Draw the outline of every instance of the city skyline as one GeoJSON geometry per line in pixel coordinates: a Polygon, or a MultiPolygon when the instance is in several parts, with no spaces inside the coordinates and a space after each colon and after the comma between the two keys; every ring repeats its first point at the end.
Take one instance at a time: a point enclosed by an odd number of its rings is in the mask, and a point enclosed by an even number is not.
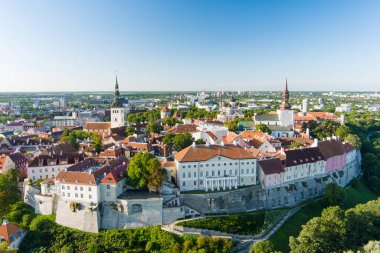
{"type": "Polygon", "coordinates": [[[0,82],[1,92],[112,91],[115,73],[117,69],[121,92],[136,91],[211,91],[226,90],[257,91],[266,90],[281,91],[284,85],[285,75],[289,74],[289,91],[379,91],[379,75],[376,70],[380,67],[380,48],[380,18],[377,14],[380,10],[380,3],[375,1],[317,2],[295,2],[273,1],[268,2],[226,1],[115,1],[111,4],[100,1],[63,2],[53,1],[2,1],[0,11],[0,57],[0,82]]]}

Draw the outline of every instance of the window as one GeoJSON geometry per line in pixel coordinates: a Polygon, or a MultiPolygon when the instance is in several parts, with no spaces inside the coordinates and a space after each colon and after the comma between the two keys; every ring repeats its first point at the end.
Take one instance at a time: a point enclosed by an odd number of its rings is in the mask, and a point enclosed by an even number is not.
{"type": "Polygon", "coordinates": [[[48,170],[49,169],[45,168],[45,172],[48,172],[48,170]]]}
{"type": "Polygon", "coordinates": [[[42,169],[40,169],[40,173],[42,173],[42,169]]]}
{"type": "Polygon", "coordinates": [[[200,177],[203,177],[203,172],[200,172],[200,177]]]}
{"type": "Polygon", "coordinates": [[[194,172],[194,177],[196,177],[196,172],[194,172]]]}
{"type": "Polygon", "coordinates": [[[191,168],[191,165],[188,165],[188,168],[191,168]]]}
{"type": "Polygon", "coordinates": [[[76,193],[75,192],[75,197],[78,198],[78,194],[76,193]]]}
{"type": "Polygon", "coordinates": [[[192,167],[196,168],[196,165],[195,165],[192,167]]]}
{"type": "Polygon", "coordinates": [[[75,185],[75,191],[79,190],[78,189],[77,185],[76,187],[75,185]]]}
{"type": "Polygon", "coordinates": [[[230,163],[230,166],[232,166],[232,163],[230,163]]]}
{"type": "Polygon", "coordinates": [[[232,175],[232,170],[229,170],[229,174],[232,175]]]}
{"type": "Polygon", "coordinates": [[[35,173],[34,169],[33,171],[32,169],[32,173],[35,173]]]}
{"type": "Polygon", "coordinates": [[[206,164],[206,167],[209,167],[209,164],[206,164]]]}
{"type": "Polygon", "coordinates": [[[220,176],[220,171],[218,169],[218,176],[220,176]]]}
{"type": "Polygon", "coordinates": [[[110,192],[108,192],[106,193],[107,197],[110,197],[110,192]]]}
{"type": "Polygon", "coordinates": [[[183,178],[185,178],[185,173],[183,173],[183,178]]]}
{"type": "Polygon", "coordinates": [[[52,172],[56,171],[55,170],[55,168],[52,168],[52,172]]]}
{"type": "Polygon", "coordinates": [[[188,172],[188,176],[190,179],[191,175],[191,172],[188,172]]]}
{"type": "Polygon", "coordinates": [[[212,167],[216,166],[214,165],[216,164],[212,164],[212,167]]]}
{"type": "Polygon", "coordinates": [[[240,164],[244,165],[244,162],[243,162],[240,164]]]}
{"type": "Polygon", "coordinates": [[[228,164],[224,163],[224,167],[225,166],[228,164]]]}
{"type": "Polygon", "coordinates": [[[204,184],[203,183],[203,180],[200,180],[200,185],[204,184]]]}
{"type": "Polygon", "coordinates": [[[70,195],[72,194],[68,193],[67,196],[70,197],[70,195]]]}
{"type": "Polygon", "coordinates": [[[64,184],[63,186],[62,184],[62,190],[66,189],[65,188],[64,184]]]}
{"type": "Polygon", "coordinates": [[[184,181],[182,185],[185,186],[185,182],[184,181]]]}
{"type": "Polygon", "coordinates": [[[196,181],[194,181],[194,185],[196,185],[196,181]]]}
{"type": "Polygon", "coordinates": [[[249,169],[246,169],[246,174],[249,174],[249,169]]]}
{"type": "Polygon", "coordinates": [[[182,166],[183,169],[187,168],[185,167],[187,166],[182,166]]]}
{"type": "Polygon", "coordinates": [[[80,187],[80,191],[83,191],[83,187],[80,187]]]}
{"type": "Polygon", "coordinates": [[[212,171],[212,176],[214,176],[214,171],[212,171]]]}
{"type": "Polygon", "coordinates": [[[65,197],[65,192],[62,192],[62,196],[65,197]]]}
{"type": "Polygon", "coordinates": [[[203,167],[202,163],[200,166],[201,167],[203,167]]]}
{"type": "Polygon", "coordinates": [[[209,172],[207,170],[206,172],[206,176],[208,177],[209,176],[209,172]]]}
{"type": "Polygon", "coordinates": [[[70,190],[70,186],[67,186],[67,190],[70,190]]]}
{"type": "Polygon", "coordinates": [[[90,199],[92,199],[92,195],[90,193],[89,198],[90,199]]]}
{"type": "Polygon", "coordinates": [[[46,175],[45,177],[47,180],[48,176],[48,175],[46,175]]]}
{"type": "Polygon", "coordinates": [[[80,197],[83,198],[83,194],[80,194],[80,197]]]}
{"type": "Polygon", "coordinates": [[[236,165],[238,165],[237,161],[235,164],[236,165]]]}
{"type": "Polygon", "coordinates": [[[107,189],[110,189],[110,185],[107,185],[107,189]]]}
{"type": "Polygon", "coordinates": [[[88,191],[91,191],[91,187],[88,187],[88,191]]]}

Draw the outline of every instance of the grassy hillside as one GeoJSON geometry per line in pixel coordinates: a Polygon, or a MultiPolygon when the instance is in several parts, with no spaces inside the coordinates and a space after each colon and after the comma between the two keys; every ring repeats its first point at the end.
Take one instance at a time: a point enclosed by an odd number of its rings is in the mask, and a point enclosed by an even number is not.
{"type": "MultiPolygon", "coordinates": [[[[313,217],[320,216],[323,209],[328,206],[327,200],[323,198],[318,200],[311,201],[304,205],[299,212],[294,215],[271,237],[270,241],[275,245],[276,249],[281,251],[284,253],[290,251],[289,245],[289,236],[298,236],[303,224],[304,224],[313,217]]],[[[373,193],[368,188],[363,182],[362,180],[359,180],[346,188],[346,195],[345,199],[341,205],[343,209],[347,209],[361,203],[365,203],[369,201],[377,198],[377,196],[373,193]]]]}

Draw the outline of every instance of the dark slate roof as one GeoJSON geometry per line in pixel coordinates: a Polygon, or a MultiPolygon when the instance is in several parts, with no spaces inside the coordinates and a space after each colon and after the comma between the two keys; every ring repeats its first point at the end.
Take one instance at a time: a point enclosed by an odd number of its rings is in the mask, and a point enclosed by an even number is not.
{"type": "Polygon", "coordinates": [[[280,159],[276,158],[272,159],[263,160],[259,161],[259,164],[265,175],[274,174],[279,174],[285,171],[284,170],[284,169],[280,159]]]}
{"type": "Polygon", "coordinates": [[[278,115],[276,114],[258,114],[260,115],[255,115],[255,121],[278,121],[279,119],[278,115]]]}
{"type": "Polygon", "coordinates": [[[318,142],[318,146],[325,158],[328,159],[332,157],[342,155],[346,152],[346,148],[344,144],[339,140],[335,140],[334,139],[330,140],[322,141],[318,142]]]}
{"type": "Polygon", "coordinates": [[[53,162],[57,165],[61,164],[61,162],[64,162],[68,164],[73,164],[83,160],[86,156],[86,155],[78,151],[73,147],[67,143],[63,143],[56,145],[52,146],[45,150],[41,152],[41,154],[34,159],[29,166],[30,167],[34,167],[47,166],[49,162],[53,162]]]}
{"type": "Polygon", "coordinates": [[[315,147],[311,148],[299,149],[285,151],[286,159],[285,158],[285,163],[286,167],[296,166],[297,165],[309,163],[313,163],[321,160],[325,160],[325,158],[319,148],[315,147]]]}

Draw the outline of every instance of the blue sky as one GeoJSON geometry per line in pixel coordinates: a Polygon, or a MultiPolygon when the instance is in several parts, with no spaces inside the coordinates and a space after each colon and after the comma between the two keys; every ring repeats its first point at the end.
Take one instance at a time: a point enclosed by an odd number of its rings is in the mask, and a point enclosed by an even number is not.
{"type": "Polygon", "coordinates": [[[290,90],[380,90],[380,1],[373,0],[341,1],[303,1],[291,0],[287,1],[193,0],[138,0],[110,1],[80,0],[76,1],[36,0],[0,0],[0,91],[104,91],[113,89],[115,71],[117,70],[122,91],[155,90],[281,90],[287,73],[290,90]]]}

